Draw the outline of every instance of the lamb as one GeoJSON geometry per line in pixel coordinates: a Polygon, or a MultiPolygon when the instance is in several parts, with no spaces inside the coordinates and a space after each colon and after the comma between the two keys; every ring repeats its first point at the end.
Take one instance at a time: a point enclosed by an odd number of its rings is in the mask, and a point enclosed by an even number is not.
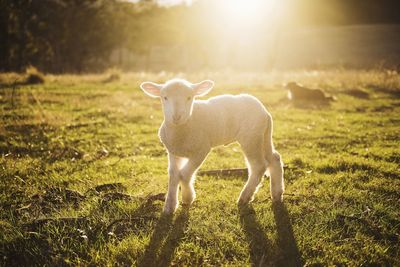
{"type": "Polygon", "coordinates": [[[193,84],[185,80],[174,79],[162,84],[150,82],[143,82],[140,86],[143,91],[151,97],[161,99],[164,116],[164,120],[159,130],[159,138],[166,148],[168,153],[168,172],[169,176],[168,191],[163,211],[166,215],[172,213],[178,208],[178,191],[180,186],[182,197],[182,204],[189,205],[195,200],[194,180],[195,174],[213,147],[228,144],[236,141],[240,144],[245,156],[247,165],[249,169],[249,177],[238,198],[238,205],[244,205],[252,201],[263,177],[268,169],[271,179],[270,185],[272,201],[280,203],[283,199],[284,186],[283,173],[283,165],[280,155],[274,148],[272,137],[273,124],[271,115],[257,98],[247,94],[233,95],[222,95],[203,100],[195,99],[209,93],[214,85],[213,81],[207,80],[193,84]]]}

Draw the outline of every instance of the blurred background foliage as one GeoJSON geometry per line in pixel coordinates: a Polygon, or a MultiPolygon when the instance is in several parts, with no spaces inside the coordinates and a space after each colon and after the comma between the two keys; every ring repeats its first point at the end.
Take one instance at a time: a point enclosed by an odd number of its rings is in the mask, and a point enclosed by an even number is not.
{"type": "MultiPolygon", "coordinates": [[[[126,70],[163,70],[180,71],[234,67],[268,69],[277,65],[276,61],[277,49],[287,43],[300,45],[292,35],[289,39],[283,35],[296,29],[319,26],[330,27],[329,37],[337,39],[331,27],[372,24],[400,24],[399,5],[398,1],[388,0],[289,0],[279,1],[258,13],[261,19],[256,23],[251,24],[238,20],[229,20],[224,12],[229,1],[225,1],[225,6],[218,8],[218,0],[197,0],[190,4],[182,3],[166,6],[153,1],[81,0],[0,0],[0,71],[21,71],[32,64],[42,71],[56,73],[74,72],[78,73],[102,71],[111,67],[116,67],[126,70]]],[[[399,31],[399,27],[389,30],[381,28],[377,37],[381,44],[387,36],[395,37],[399,31]]],[[[391,48],[385,48],[389,59],[399,55],[398,40],[394,39],[391,48]]],[[[347,50],[350,43],[345,44],[333,44],[335,49],[347,50]]],[[[362,43],[370,42],[364,38],[377,30],[370,29],[363,33],[362,43]]],[[[303,49],[292,53],[309,56],[303,49]]],[[[299,38],[304,40],[310,36],[302,34],[299,38]]],[[[346,34],[354,36],[352,27],[346,34]]],[[[318,30],[318,36],[325,31],[318,30]]],[[[311,44],[304,43],[307,48],[311,44]]],[[[332,52],[336,59],[338,55],[332,52]]]]}

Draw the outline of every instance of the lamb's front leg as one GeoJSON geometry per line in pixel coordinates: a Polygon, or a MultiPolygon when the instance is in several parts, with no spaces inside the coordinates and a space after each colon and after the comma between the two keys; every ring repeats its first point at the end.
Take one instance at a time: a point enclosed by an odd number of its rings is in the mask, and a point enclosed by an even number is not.
{"type": "Polygon", "coordinates": [[[170,214],[174,212],[178,206],[178,189],[180,178],[180,165],[183,159],[175,156],[170,153],[168,153],[168,159],[169,163],[168,170],[169,177],[168,190],[165,203],[163,212],[166,214],[170,214]]]}

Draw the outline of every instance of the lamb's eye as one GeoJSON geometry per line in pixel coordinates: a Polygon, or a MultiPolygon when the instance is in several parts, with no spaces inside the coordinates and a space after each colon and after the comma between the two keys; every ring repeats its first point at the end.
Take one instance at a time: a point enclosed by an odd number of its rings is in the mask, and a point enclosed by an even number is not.
{"type": "Polygon", "coordinates": [[[164,97],[164,100],[168,100],[168,98],[166,97],[164,97]]]}
{"type": "Polygon", "coordinates": [[[190,101],[192,98],[193,97],[187,97],[187,101],[190,101]]]}

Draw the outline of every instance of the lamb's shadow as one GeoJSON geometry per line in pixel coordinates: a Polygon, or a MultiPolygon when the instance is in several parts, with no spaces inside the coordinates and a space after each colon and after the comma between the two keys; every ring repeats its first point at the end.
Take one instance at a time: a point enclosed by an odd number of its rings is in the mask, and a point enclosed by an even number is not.
{"type": "Polygon", "coordinates": [[[261,225],[256,218],[254,209],[250,206],[239,207],[240,216],[240,220],[250,248],[250,255],[252,266],[302,266],[301,261],[301,256],[297,246],[289,216],[289,215],[285,206],[282,202],[281,204],[273,204],[273,211],[277,229],[277,241],[275,246],[265,235],[261,225]]]}
{"type": "Polygon", "coordinates": [[[255,214],[255,210],[250,206],[239,206],[240,221],[250,248],[250,257],[252,266],[263,266],[267,265],[266,260],[271,259],[272,245],[265,235],[261,225],[257,220],[255,214]]]}
{"type": "Polygon", "coordinates": [[[272,207],[273,207],[274,216],[277,228],[278,237],[277,244],[279,248],[281,255],[280,259],[277,263],[278,266],[302,266],[301,257],[294,235],[292,226],[288,212],[284,203],[274,203],[272,207]]]}
{"type": "Polygon", "coordinates": [[[178,211],[178,213],[174,221],[172,215],[162,215],[157,224],[154,230],[148,245],[147,246],[143,255],[139,260],[137,265],[138,267],[159,266],[169,266],[173,258],[175,250],[181,241],[184,236],[184,233],[187,228],[189,219],[189,208],[184,206],[178,211]]]}

